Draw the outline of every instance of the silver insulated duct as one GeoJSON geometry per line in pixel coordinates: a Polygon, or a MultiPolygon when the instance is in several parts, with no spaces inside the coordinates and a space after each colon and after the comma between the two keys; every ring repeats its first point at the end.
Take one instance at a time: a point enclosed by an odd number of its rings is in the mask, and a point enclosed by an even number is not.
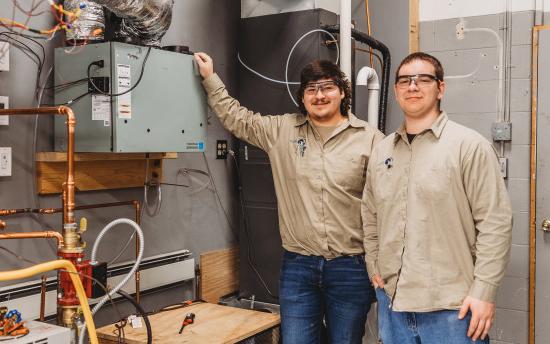
{"type": "MultiPolygon", "coordinates": [[[[81,13],[78,18],[71,22],[71,28],[66,31],[66,40],[71,44],[76,45],[85,42],[102,41],[104,37],[105,23],[105,14],[102,6],[92,1],[86,0],[65,0],[63,4],[65,9],[70,12],[75,12],[80,9],[81,13]]],[[[67,18],[68,22],[71,18],[67,18]]]]}
{"type": "Polygon", "coordinates": [[[142,44],[152,46],[160,46],[160,41],[170,26],[172,16],[173,0],[93,0],[98,4],[104,6],[123,20],[117,33],[117,37],[127,37],[139,39],[142,44]]]}

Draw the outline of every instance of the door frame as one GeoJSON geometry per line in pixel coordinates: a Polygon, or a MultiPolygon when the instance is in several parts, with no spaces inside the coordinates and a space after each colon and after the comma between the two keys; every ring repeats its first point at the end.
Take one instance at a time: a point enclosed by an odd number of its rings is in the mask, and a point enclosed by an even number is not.
{"type": "Polygon", "coordinates": [[[531,119],[531,129],[530,176],[530,208],[529,257],[529,344],[535,344],[535,309],[536,257],[536,188],[537,166],[537,106],[538,84],[538,64],[539,32],[545,30],[550,30],[550,25],[538,25],[533,27],[532,34],[532,73],[531,94],[532,98],[531,119]]]}

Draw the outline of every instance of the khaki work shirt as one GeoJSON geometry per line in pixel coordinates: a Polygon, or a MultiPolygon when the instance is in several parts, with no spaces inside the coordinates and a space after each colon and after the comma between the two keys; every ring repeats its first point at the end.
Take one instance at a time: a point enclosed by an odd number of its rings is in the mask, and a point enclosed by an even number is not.
{"type": "Polygon", "coordinates": [[[348,119],[336,129],[324,144],[307,117],[301,114],[288,114],[276,116],[263,116],[241,106],[237,100],[229,96],[224,85],[216,73],[202,82],[207,93],[209,105],[219,118],[224,127],[240,139],[260,148],[269,155],[277,198],[280,233],[283,246],[286,250],[305,255],[316,255],[330,259],[343,255],[363,254],[363,234],[360,209],[367,165],[373,146],[384,137],[382,133],[350,114],[348,119]]]}
{"type": "Polygon", "coordinates": [[[395,311],[432,311],[446,309],[458,309],[467,295],[486,301],[494,302],[498,285],[503,277],[508,260],[511,243],[512,213],[509,199],[495,151],[492,145],[478,133],[449,120],[443,111],[432,126],[415,137],[411,145],[408,141],[404,125],[377,145],[372,154],[368,169],[362,210],[365,236],[364,240],[369,277],[379,272],[385,283],[385,291],[392,299],[392,306],[395,311]]]}

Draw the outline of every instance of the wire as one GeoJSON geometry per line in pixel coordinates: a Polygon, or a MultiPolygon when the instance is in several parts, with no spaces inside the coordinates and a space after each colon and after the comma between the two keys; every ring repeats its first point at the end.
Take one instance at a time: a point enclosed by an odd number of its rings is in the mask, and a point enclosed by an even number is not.
{"type": "MultiPolygon", "coordinates": [[[[300,107],[299,106],[294,97],[290,89],[290,85],[288,83],[288,72],[290,61],[290,59],[294,50],[303,39],[309,35],[316,32],[322,32],[328,34],[332,39],[336,41],[336,38],[329,32],[325,30],[321,29],[313,29],[306,33],[301,36],[295,43],[291,49],[288,55],[285,68],[285,80],[288,93],[293,102],[296,106],[296,107],[300,107]]],[[[335,64],[338,64],[340,54],[338,44],[336,44],[337,54],[336,60],[335,64]]]]}
{"type": "Polygon", "coordinates": [[[239,236],[231,222],[230,222],[228,214],[224,207],[213,177],[210,168],[208,161],[204,152],[202,152],[202,154],[208,173],[211,182],[215,192],[217,199],[226,219],[227,222],[236,240],[238,241],[239,236]]]}
{"type": "Polygon", "coordinates": [[[76,97],[66,102],[57,104],[42,104],[40,105],[53,106],[61,106],[70,105],[77,102],[86,96],[92,94],[92,92],[91,91],[87,91],[87,92],[76,97]]]}
{"type": "Polygon", "coordinates": [[[247,260],[250,267],[253,271],[257,277],[262,286],[269,295],[278,301],[278,295],[275,295],[270,289],[253,262],[251,248],[250,236],[249,232],[248,219],[245,208],[244,203],[244,198],[243,191],[242,182],[239,165],[234,152],[230,150],[228,155],[232,156],[234,163],[235,163],[238,180],[238,185],[240,204],[241,211],[243,219],[244,229],[246,237],[247,247],[247,260]]]}
{"type": "Polygon", "coordinates": [[[381,67],[379,68],[383,69],[383,60],[381,56],[380,55],[373,51],[372,52],[367,49],[360,48],[356,47],[355,50],[370,54],[371,56],[370,55],[371,59],[373,56],[377,58],[378,62],[379,62],[381,67]]]}
{"type": "Polygon", "coordinates": [[[301,83],[299,82],[288,82],[270,78],[261,74],[250,67],[244,63],[240,56],[240,53],[237,53],[237,57],[239,62],[248,70],[260,77],[268,81],[281,84],[285,84],[286,85],[288,83],[296,85],[298,85],[301,83]]]}
{"type": "Polygon", "coordinates": [[[152,342],[152,331],[150,323],[147,312],[146,312],[136,300],[127,293],[122,290],[118,290],[117,293],[131,303],[136,309],[143,319],[145,323],[147,334],[147,344],[151,344],[152,342]]]}
{"type": "Polygon", "coordinates": [[[105,92],[97,87],[94,83],[91,77],[91,67],[97,64],[97,61],[89,64],[87,70],[87,78],[89,82],[96,91],[104,95],[109,95],[107,96],[115,97],[123,95],[128,93],[135,89],[140,83],[144,74],[146,63],[149,57],[152,48],[151,45],[148,49],[143,61],[141,69],[140,74],[136,83],[131,87],[123,92],[115,94],[105,92]]]}

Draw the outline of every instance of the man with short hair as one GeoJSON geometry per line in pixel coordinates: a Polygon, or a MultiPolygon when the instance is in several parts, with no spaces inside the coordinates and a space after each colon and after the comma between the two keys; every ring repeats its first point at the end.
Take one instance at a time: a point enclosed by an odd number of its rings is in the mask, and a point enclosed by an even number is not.
{"type": "Polygon", "coordinates": [[[423,53],[413,53],[404,59],[397,70],[394,91],[406,118],[400,128],[377,145],[372,154],[368,169],[362,209],[368,272],[377,293],[380,336],[384,344],[464,344],[480,339],[484,343],[489,343],[488,333],[494,321],[496,292],[508,262],[511,243],[512,211],[496,153],[491,143],[476,132],[449,120],[446,113],[440,110],[440,103],[445,91],[444,73],[440,62],[433,56],[423,53]]]}
{"type": "Polygon", "coordinates": [[[329,343],[361,343],[367,314],[375,296],[367,274],[364,258],[363,237],[360,208],[366,168],[373,146],[384,137],[380,132],[348,112],[351,102],[351,91],[349,82],[337,66],[330,61],[313,61],[302,70],[298,98],[301,112],[276,116],[263,116],[247,109],[229,96],[221,80],[213,71],[212,59],[204,53],[196,53],[195,57],[201,73],[209,104],[224,126],[237,137],[264,150],[270,158],[277,198],[280,232],[284,250],[279,292],[282,338],[285,344],[320,342],[323,318],[327,323],[329,343]]]}

